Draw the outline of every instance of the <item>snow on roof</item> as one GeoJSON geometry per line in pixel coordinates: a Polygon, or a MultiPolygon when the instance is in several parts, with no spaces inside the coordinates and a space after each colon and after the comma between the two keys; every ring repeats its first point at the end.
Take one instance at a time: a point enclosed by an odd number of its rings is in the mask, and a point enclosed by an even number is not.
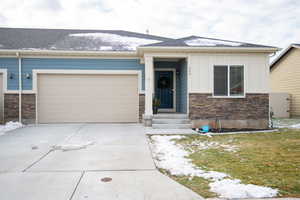
{"type": "Polygon", "coordinates": [[[132,51],[136,45],[143,44],[148,44],[152,42],[160,42],[170,40],[170,38],[162,37],[153,35],[120,30],[95,30],[73,29],[43,29],[21,28],[0,28],[0,43],[4,46],[0,46],[0,49],[10,49],[15,50],[19,49],[24,50],[56,50],[79,51],[132,51]],[[117,42],[119,41],[123,42],[120,44],[117,42]],[[103,41],[100,39],[103,38],[103,41]]]}
{"type": "Polygon", "coordinates": [[[279,53],[277,57],[276,55],[276,58],[273,59],[270,64],[270,69],[272,69],[279,60],[280,62],[281,58],[282,58],[293,48],[300,48],[300,44],[293,43],[291,44],[286,48],[279,53]]]}
{"type": "Polygon", "coordinates": [[[202,38],[196,38],[194,39],[186,40],[185,43],[190,46],[240,46],[243,44],[238,42],[225,41],[221,40],[217,40],[202,38]]]}
{"type": "Polygon", "coordinates": [[[69,37],[76,37],[94,41],[97,43],[97,41],[102,43],[106,43],[106,45],[104,46],[99,46],[99,48],[94,50],[112,50],[117,48],[115,47],[117,47],[128,50],[135,51],[138,46],[143,45],[160,42],[162,41],[157,40],[149,39],[134,37],[125,36],[109,33],[79,33],[75,34],[69,34],[69,37]]]}
{"type": "Polygon", "coordinates": [[[224,40],[204,37],[194,36],[188,36],[190,37],[186,37],[177,39],[172,39],[165,41],[157,43],[146,45],[143,46],[150,47],[224,47],[235,48],[239,47],[256,48],[272,48],[276,49],[276,47],[262,45],[249,43],[243,42],[224,40]]]}
{"type": "Polygon", "coordinates": [[[134,51],[138,46],[163,47],[192,47],[196,46],[203,47],[229,47],[234,48],[241,47],[266,48],[271,46],[266,46],[255,44],[209,38],[195,36],[191,36],[177,39],[173,39],[154,35],[118,30],[92,30],[70,29],[41,29],[19,28],[0,28],[0,40],[1,42],[0,49],[9,50],[7,49],[15,50],[19,49],[26,50],[57,50],[80,51],[134,51]]]}

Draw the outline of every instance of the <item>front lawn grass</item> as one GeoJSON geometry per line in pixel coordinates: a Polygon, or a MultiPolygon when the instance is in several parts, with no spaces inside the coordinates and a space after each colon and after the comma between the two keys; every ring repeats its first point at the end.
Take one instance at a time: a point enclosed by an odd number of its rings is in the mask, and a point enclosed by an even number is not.
{"type": "MultiPolygon", "coordinates": [[[[187,136],[183,139],[177,140],[177,143],[181,145],[188,150],[191,151],[190,158],[194,164],[206,170],[210,170],[227,173],[233,178],[239,179],[244,183],[270,187],[279,189],[279,195],[282,197],[300,197],[300,130],[283,129],[279,132],[229,135],[208,137],[196,135],[191,135],[187,136]],[[236,151],[229,151],[221,147],[215,147],[202,150],[196,145],[191,145],[199,142],[217,142],[223,144],[237,147],[236,151]]],[[[216,196],[217,195],[209,191],[209,181],[202,178],[195,177],[191,179],[190,177],[184,177],[170,176],[175,180],[203,196],[207,198],[216,196]]]]}

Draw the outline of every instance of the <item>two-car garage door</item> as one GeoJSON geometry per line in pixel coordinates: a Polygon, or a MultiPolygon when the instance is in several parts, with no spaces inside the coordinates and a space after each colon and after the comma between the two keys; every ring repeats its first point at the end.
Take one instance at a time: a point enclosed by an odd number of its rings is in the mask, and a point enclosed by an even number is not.
{"type": "Polygon", "coordinates": [[[125,74],[123,75],[115,74],[40,74],[37,77],[37,117],[39,123],[79,122],[138,122],[138,109],[139,105],[138,94],[138,78],[137,74],[125,74]]]}

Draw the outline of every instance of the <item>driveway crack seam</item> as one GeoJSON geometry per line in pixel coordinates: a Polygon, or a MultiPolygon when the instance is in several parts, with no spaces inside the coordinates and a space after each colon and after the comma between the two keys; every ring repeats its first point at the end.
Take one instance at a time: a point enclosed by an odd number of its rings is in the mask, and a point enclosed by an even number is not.
{"type": "Polygon", "coordinates": [[[84,124],[82,124],[74,133],[70,135],[66,138],[64,139],[62,143],[66,143],[67,142],[73,137],[79,133],[81,129],[86,125],[84,124]]]}
{"type": "MultiPolygon", "coordinates": [[[[21,171],[24,172],[25,172],[40,161],[53,151],[55,150],[53,148],[49,150],[46,154],[41,157],[36,161],[31,164],[26,168],[23,170],[21,171]]],[[[75,133],[66,138],[64,141],[65,143],[68,139],[69,140],[74,136],[79,133],[79,132],[85,125],[86,124],[82,124],[75,132],[75,133]]]]}
{"type": "Polygon", "coordinates": [[[74,195],[75,195],[75,193],[83,177],[85,173],[85,171],[83,171],[74,189],[72,193],[70,198],[68,199],[71,200],[72,200],[74,195]]]}
{"type": "Polygon", "coordinates": [[[26,168],[21,172],[25,172],[29,169],[34,165],[36,164],[49,154],[53,151],[52,149],[50,150],[45,154],[42,156],[37,160],[31,164],[26,168]]]}

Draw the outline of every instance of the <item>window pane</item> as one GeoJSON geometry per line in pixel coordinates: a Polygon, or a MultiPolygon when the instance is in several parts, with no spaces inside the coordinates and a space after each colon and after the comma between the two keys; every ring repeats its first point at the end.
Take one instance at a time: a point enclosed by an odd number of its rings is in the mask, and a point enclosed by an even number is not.
{"type": "Polygon", "coordinates": [[[217,96],[227,96],[228,94],[228,70],[227,66],[214,66],[214,95],[217,96]]]}
{"type": "Polygon", "coordinates": [[[243,96],[244,94],[244,67],[242,66],[230,66],[230,95],[235,96],[243,96]]]}

